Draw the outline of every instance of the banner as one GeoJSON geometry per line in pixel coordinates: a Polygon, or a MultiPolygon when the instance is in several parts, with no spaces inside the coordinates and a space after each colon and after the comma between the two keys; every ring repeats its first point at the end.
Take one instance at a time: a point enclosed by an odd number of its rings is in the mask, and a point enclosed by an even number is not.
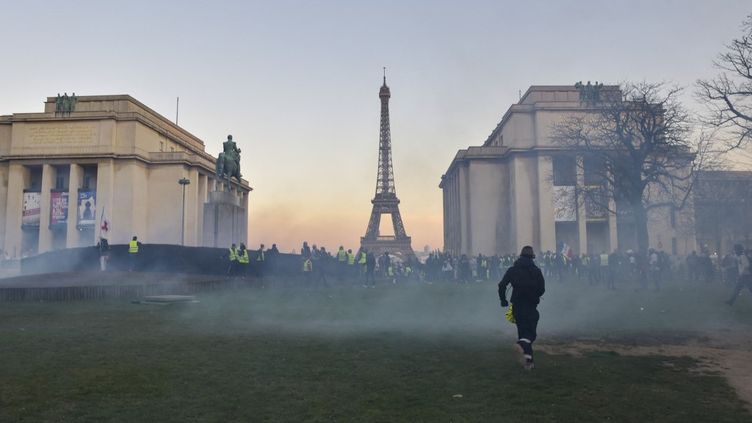
{"type": "Polygon", "coordinates": [[[553,186],[554,216],[556,222],[572,222],[576,221],[576,205],[575,186],[553,186]]]}
{"type": "Polygon", "coordinates": [[[40,206],[41,192],[23,192],[22,226],[39,226],[40,222],[40,206]]]}
{"type": "Polygon", "coordinates": [[[50,193],[51,197],[50,225],[62,225],[67,223],[68,210],[69,206],[69,193],[67,192],[53,191],[50,193]]]}
{"type": "Polygon", "coordinates": [[[94,226],[96,222],[96,191],[79,191],[78,196],[77,208],[78,210],[78,226],[94,226]]]}

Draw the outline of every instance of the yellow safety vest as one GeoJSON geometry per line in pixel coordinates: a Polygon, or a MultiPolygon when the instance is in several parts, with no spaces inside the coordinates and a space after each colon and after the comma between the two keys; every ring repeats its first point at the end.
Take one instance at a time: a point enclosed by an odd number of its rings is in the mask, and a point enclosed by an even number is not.
{"type": "Polygon", "coordinates": [[[390,276],[394,276],[394,274],[393,267],[390,265],[387,270],[388,270],[388,275],[390,276]]]}
{"type": "Polygon", "coordinates": [[[359,264],[364,265],[366,264],[366,254],[362,252],[361,253],[358,263],[359,261],[359,264]]]}
{"type": "Polygon", "coordinates": [[[229,248],[229,260],[232,261],[237,261],[238,258],[236,250],[232,248],[229,248]]]}
{"type": "Polygon", "coordinates": [[[265,255],[263,250],[260,250],[256,260],[259,261],[265,261],[265,255]]]}
{"type": "Polygon", "coordinates": [[[600,257],[601,262],[601,266],[608,266],[609,258],[608,254],[601,254],[600,257]]]}
{"type": "Polygon", "coordinates": [[[347,259],[348,258],[346,250],[340,249],[337,254],[338,261],[341,262],[345,262],[347,259]]]}
{"type": "Polygon", "coordinates": [[[303,264],[303,272],[311,272],[312,270],[312,262],[310,259],[306,259],[303,264]]]}
{"type": "Polygon", "coordinates": [[[242,264],[249,264],[249,258],[248,251],[247,249],[242,251],[242,254],[238,254],[238,262],[242,264]]]}
{"type": "Polygon", "coordinates": [[[139,250],[138,241],[131,240],[129,243],[129,253],[138,253],[139,250]]]}
{"type": "Polygon", "coordinates": [[[347,253],[347,260],[349,265],[354,265],[355,263],[355,255],[351,253],[347,253]]]}

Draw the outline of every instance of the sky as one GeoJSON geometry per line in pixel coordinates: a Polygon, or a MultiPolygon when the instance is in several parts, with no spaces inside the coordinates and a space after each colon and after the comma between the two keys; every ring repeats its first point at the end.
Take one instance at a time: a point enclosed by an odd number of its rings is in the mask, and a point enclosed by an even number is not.
{"type": "Polygon", "coordinates": [[[274,1],[10,1],[0,0],[0,88],[0,114],[42,111],[44,98],[65,92],[81,95],[129,94],[168,118],[174,118],[176,98],[180,97],[180,125],[206,142],[206,152],[217,155],[226,136],[231,133],[242,152],[242,173],[254,189],[250,197],[249,246],[277,244],[283,252],[298,248],[303,240],[333,249],[341,245],[356,250],[367,226],[376,184],[380,107],[378,95],[384,65],[392,95],[390,103],[394,171],[401,213],[414,249],[443,247],[442,196],[438,185],[457,150],[482,143],[508,109],[530,85],[565,85],[593,79],[609,84],[627,81],[660,81],[687,87],[684,99],[691,110],[697,106],[692,94],[695,79],[714,76],[712,61],[740,31],[740,23],[752,10],[749,0],[689,1],[274,1]]]}

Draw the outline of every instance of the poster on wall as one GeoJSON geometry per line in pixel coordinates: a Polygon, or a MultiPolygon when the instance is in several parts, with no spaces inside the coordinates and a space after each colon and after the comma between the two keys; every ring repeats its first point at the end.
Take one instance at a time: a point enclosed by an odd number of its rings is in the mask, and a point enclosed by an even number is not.
{"type": "Polygon", "coordinates": [[[62,192],[58,191],[54,191],[50,193],[51,197],[50,225],[63,225],[67,223],[68,210],[69,206],[69,193],[66,191],[62,192]]]}
{"type": "Polygon", "coordinates": [[[576,221],[576,205],[575,186],[553,186],[554,206],[554,214],[555,222],[572,222],[576,221]]]}
{"type": "Polygon", "coordinates": [[[39,226],[40,222],[40,206],[41,192],[23,192],[22,226],[39,226]]]}
{"type": "Polygon", "coordinates": [[[78,196],[77,208],[78,212],[78,226],[94,226],[96,219],[96,191],[79,191],[78,196]]]}

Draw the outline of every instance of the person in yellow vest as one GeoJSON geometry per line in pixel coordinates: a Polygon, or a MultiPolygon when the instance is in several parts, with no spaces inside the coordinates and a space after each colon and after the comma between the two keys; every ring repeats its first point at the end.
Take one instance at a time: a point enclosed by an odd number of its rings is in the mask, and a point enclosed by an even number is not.
{"type": "Polygon", "coordinates": [[[309,257],[305,257],[303,263],[303,268],[302,268],[305,281],[306,285],[310,287],[311,281],[311,276],[313,268],[313,264],[310,255],[309,257]]]}
{"type": "Polygon", "coordinates": [[[355,278],[357,275],[355,271],[354,270],[356,269],[355,262],[356,264],[356,259],[355,255],[350,248],[347,251],[347,269],[346,273],[348,277],[355,278]]]}
{"type": "Polygon", "coordinates": [[[238,274],[242,277],[246,277],[248,266],[250,262],[248,251],[244,243],[240,243],[240,247],[237,253],[238,269],[238,274]]]}
{"type": "MultiPolygon", "coordinates": [[[[367,282],[367,250],[361,248],[357,262],[359,266],[359,270],[360,276],[362,276],[367,282]]],[[[366,283],[364,283],[365,287],[366,283]]]]}
{"type": "Polygon", "coordinates": [[[265,252],[264,248],[265,248],[264,244],[260,244],[260,248],[256,252],[256,266],[257,270],[256,272],[261,282],[263,287],[263,279],[265,271],[266,259],[265,252]]]}
{"type": "Polygon", "coordinates": [[[336,254],[337,262],[337,278],[340,282],[344,277],[345,273],[347,269],[347,262],[348,256],[343,246],[339,246],[339,248],[336,254]]]}
{"type": "Polygon", "coordinates": [[[599,273],[599,281],[606,282],[608,277],[609,254],[604,251],[603,250],[599,257],[600,266],[599,273]]]}
{"type": "Polygon", "coordinates": [[[133,236],[131,241],[129,243],[128,253],[129,259],[129,271],[132,271],[136,269],[138,263],[137,263],[139,255],[139,251],[142,244],[138,241],[137,236],[133,236]]]}
{"type": "Polygon", "coordinates": [[[228,253],[229,265],[227,271],[227,276],[234,276],[237,272],[237,263],[238,257],[237,252],[237,248],[234,242],[229,249],[228,253]]]}

